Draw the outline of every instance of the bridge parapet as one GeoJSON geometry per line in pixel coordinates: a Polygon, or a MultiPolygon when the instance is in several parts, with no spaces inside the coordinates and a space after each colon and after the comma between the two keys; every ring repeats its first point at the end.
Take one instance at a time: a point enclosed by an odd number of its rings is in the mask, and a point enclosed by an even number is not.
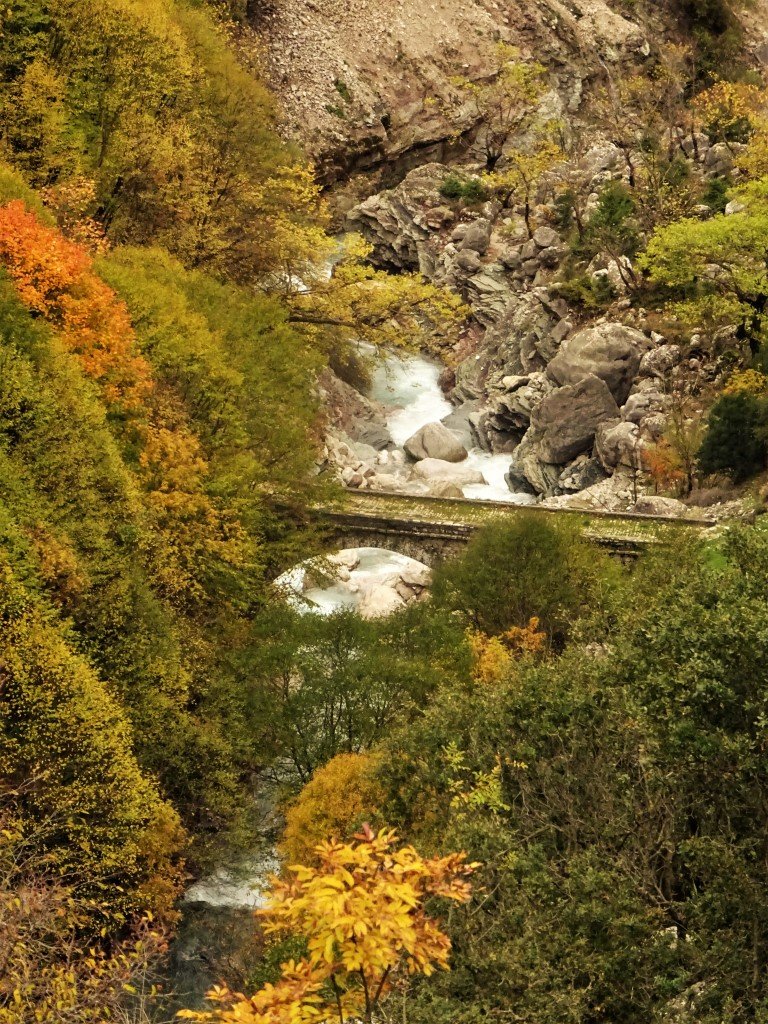
{"type": "Polygon", "coordinates": [[[575,516],[589,540],[625,560],[634,559],[645,548],[686,531],[700,532],[714,525],[713,521],[696,519],[684,520],[628,513],[618,514],[546,509],[536,506],[514,506],[507,503],[418,497],[390,493],[349,491],[339,503],[316,511],[326,528],[329,540],[338,547],[378,547],[399,552],[432,566],[461,552],[477,530],[488,523],[527,513],[575,516]]]}

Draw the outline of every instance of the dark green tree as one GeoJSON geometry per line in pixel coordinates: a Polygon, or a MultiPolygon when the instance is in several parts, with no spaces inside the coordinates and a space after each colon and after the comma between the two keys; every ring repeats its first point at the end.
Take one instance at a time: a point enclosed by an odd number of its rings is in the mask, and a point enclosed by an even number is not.
{"type": "Polygon", "coordinates": [[[563,642],[572,624],[591,605],[599,605],[616,580],[619,570],[608,558],[583,538],[577,525],[569,521],[531,512],[522,512],[510,521],[486,526],[472,541],[464,555],[441,566],[434,575],[434,599],[440,605],[462,613],[468,622],[488,634],[499,634],[512,626],[525,627],[533,615],[539,618],[541,626],[557,645],[563,642]]]}
{"type": "Polygon", "coordinates": [[[749,394],[723,394],[710,411],[707,432],[698,453],[698,463],[703,473],[725,473],[738,483],[764,467],[768,451],[765,438],[761,431],[764,420],[764,412],[759,398],[749,394]]]}

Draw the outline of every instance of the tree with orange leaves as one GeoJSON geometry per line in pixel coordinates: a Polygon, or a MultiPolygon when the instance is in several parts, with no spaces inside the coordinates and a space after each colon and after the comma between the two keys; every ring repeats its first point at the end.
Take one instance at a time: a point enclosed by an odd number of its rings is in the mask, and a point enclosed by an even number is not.
{"type": "Polygon", "coordinates": [[[0,261],[12,279],[23,303],[40,315],[58,332],[68,349],[77,355],[85,372],[102,386],[107,402],[135,411],[152,389],[150,366],[137,350],[135,337],[126,306],[107,285],[94,274],[90,257],[83,247],[65,238],[57,229],[46,226],[19,199],[0,207],[0,261]]]}
{"type": "Polygon", "coordinates": [[[371,1022],[381,1019],[381,1006],[397,984],[409,975],[430,975],[437,969],[448,969],[450,940],[425,910],[425,901],[435,896],[463,904],[472,895],[469,877],[478,865],[467,863],[463,852],[424,860],[411,845],[397,847],[395,830],[372,831],[367,824],[351,843],[325,842],[316,847],[319,867],[291,866],[287,880],[275,879],[264,915],[268,932],[301,934],[307,941],[306,959],[284,964],[280,982],[266,986],[251,998],[215,987],[208,995],[222,1007],[208,1012],[182,1011],[180,1016],[189,1020],[227,1024],[349,1024],[353,1021],[371,1022]]]}
{"type": "Polygon", "coordinates": [[[467,639],[471,649],[474,661],[473,674],[476,681],[481,683],[492,684],[503,679],[512,661],[527,655],[539,654],[546,647],[547,637],[545,632],[539,629],[539,618],[533,615],[526,626],[513,626],[500,635],[490,636],[479,630],[467,630],[467,639]]]}

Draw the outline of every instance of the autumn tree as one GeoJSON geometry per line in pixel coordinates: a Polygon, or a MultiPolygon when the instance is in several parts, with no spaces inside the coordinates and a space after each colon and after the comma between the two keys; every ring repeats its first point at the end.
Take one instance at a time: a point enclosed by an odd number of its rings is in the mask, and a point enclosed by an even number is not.
{"type": "Polygon", "coordinates": [[[33,823],[21,810],[27,796],[42,781],[33,777],[15,789],[0,788],[0,1008],[2,1024],[35,1024],[44,1020],[50,1024],[90,1024],[107,1019],[119,1019],[132,1002],[134,1011],[148,1014],[156,1005],[159,992],[155,977],[156,967],[167,948],[166,929],[152,922],[150,914],[127,923],[103,895],[97,900],[84,894],[81,880],[62,874],[50,841],[61,827],[54,813],[33,823]]]}
{"type": "Polygon", "coordinates": [[[505,153],[502,167],[484,176],[483,183],[494,193],[500,197],[505,206],[509,206],[513,199],[522,205],[524,218],[529,234],[534,230],[531,221],[532,209],[542,178],[565,160],[565,155],[550,125],[533,133],[533,138],[528,144],[509,148],[505,153]]]}
{"type": "Polygon", "coordinates": [[[768,179],[761,179],[744,187],[740,194],[744,207],[741,211],[728,216],[720,214],[705,221],[686,218],[658,229],[651,238],[641,262],[652,282],[690,295],[674,306],[674,311],[689,325],[714,328],[736,324],[740,338],[748,341],[753,353],[758,350],[765,336],[765,318],[768,299],[767,238],[768,226],[768,179]]]}
{"type": "Polygon", "coordinates": [[[570,522],[522,511],[513,521],[485,526],[472,540],[462,555],[438,567],[434,575],[433,598],[437,604],[457,612],[471,628],[490,636],[522,637],[527,633],[536,644],[545,638],[533,635],[545,633],[549,645],[560,646],[589,601],[597,601],[612,586],[613,568],[606,557],[600,557],[570,522]],[[530,626],[535,617],[538,628],[530,626]],[[508,634],[512,626],[518,629],[508,634]]]}
{"type": "Polygon", "coordinates": [[[307,784],[315,771],[339,754],[368,752],[395,724],[415,714],[441,679],[464,673],[469,660],[464,634],[451,618],[419,605],[393,616],[379,620],[365,620],[348,609],[329,616],[303,615],[282,604],[276,604],[255,617],[250,629],[249,641],[238,661],[238,683],[251,733],[260,737],[260,747],[270,755],[273,772],[282,780],[307,784]]]}
{"type": "Polygon", "coordinates": [[[467,311],[459,298],[446,289],[431,284],[415,273],[392,275],[373,267],[368,260],[372,247],[359,236],[347,236],[339,252],[337,243],[327,237],[319,238],[313,243],[314,263],[304,263],[300,268],[287,261],[277,287],[289,307],[289,320],[305,331],[325,350],[360,341],[373,345],[416,346],[455,330],[467,311]]]}
{"type": "Polygon", "coordinates": [[[383,795],[375,777],[377,761],[374,753],[341,753],[317,770],[295,799],[287,807],[285,813],[285,828],[280,847],[281,854],[290,863],[313,864],[317,846],[328,836],[346,838],[365,821],[373,820],[383,801],[383,795]]]}
{"type": "Polygon", "coordinates": [[[527,655],[535,655],[541,653],[546,647],[546,634],[539,629],[539,619],[533,615],[526,626],[513,626],[501,634],[491,637],[479,630],[468,630],[468,640],[474,660],[473,677],[478,683],[487,685],[498,682],[504,677],[514,659],[527,655]]]}
{"type": "Polygon", "coordinates": [[[693,489],[699,475],[698,454],[704,434],[700,408],[690,395],[673,386],[669,391],[665,417],[665,427],[663,435],[655,442],[644,446],[641,453],[641,464],[648,473],[657,489],[674,491],[678,497],[687,497],[693,489]]]}
{"type": "Polygon", "coordinates": [[[135,412],[146,399],[152,386],[150,367],[137,350],[134,335],[126,307],[118,298],[93,272],[91,259],[82,247],[68,240],[57,230],[46,226],[18,199],[0,208],[0,260],[12,278],[23,302],[55,327],[69,349],[77,355],[86,373],[100,383],[108,400],[135,412]]]}
{"type": "Polygon", "coordinates": [[[636,208],[636,217],[643,230],[651,230],[658,224],[673,221],[691,211],[697,200],[697,194],[689,174],[685,156],[687,152],[697,153],[696,123],[686,102],[692,52],[686,47],[670,45],[661,48],[653,66],[634,68],[622,65],[605,69],[605,79],[594,100],[593,115],[602,132],[620,151],[624,165],[624,176],[636,208]]]}
{"type": "Polygon", "coordinates": [[[447,969],[451,942],[425,907],[429,899],[437,898],[461,904],[468,901],[472,890],[468,879],[478,865],[468,863],[463,853],[423,859],[412,846],[398,846],[396,831],[383,829],[377,835],[367,826],[348,843],[328,841],[315,848],[319,867],[292,866],[286,880],[275,880],[263,914],[267,933],[301,935],[307,942],[306,960],[284,964],[282,978],[276,985],[269,985],[250,998],[218,987],[208,997],[224,1006],[208,1012],[182,1011],[183,1019],[226,1024],[306,1024],[323,1021],[347,1024],[357,1020],[370,1024],[380,1019],[389,996],[404,986],[409,976],[433,974],[436,969],[447,969]]]}
{"type": "Polygon", "coordinates": [[[728,81],[719,77],[712,86],[698,94],[691,102],[690,106],[712,142],[722,142],[729,143],[747,140],[764,117],[766,110],[764,90],[753,83],[728,81]]]}
{"type": "Polygon", "coordinates": [[[454,91],[454,108],[468,105],[481,126],[481,137],[486,159],[486,171],[493,172],[504,154],[506,146],[511,139],[528,131],[535,120],[538,105],[546,89],[546,68],[538,62],[521,59],[517,48],[502,43],[497,47],[498,67],[495,75],[490,82],[476,82],[461,76],[452,80],[454,91]]]}

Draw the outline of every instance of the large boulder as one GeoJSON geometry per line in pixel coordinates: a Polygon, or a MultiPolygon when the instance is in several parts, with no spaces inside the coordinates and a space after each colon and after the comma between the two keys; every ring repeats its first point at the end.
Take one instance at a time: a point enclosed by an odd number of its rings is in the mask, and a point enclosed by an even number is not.
{"type": "MultiPolygon", "coordinates": [[[[520,295],[510,295],[503,313],[488,330],[478,351],[472,353],[457,366],[455,397],[460,400],[478,399],[488,392],[489,386],[509,375],[526,375],[544,369],[557,352],[562,340],[570,326],[568,306],[562,299],[551,295],[546,288],[540,287],[520,295]]],[[[483,295],[486,311],[490,311],[489,295],[483,295]]],[[[489,280],[489,270],[481,276],[483,284],[489,280]]],[[[474,305],[480,297],[474,295],[469,298],[474,305]]]]}
{"type": "Polygon", "coordinates": [[[693,510],[677,499],[669,497],[650,495],[641,496],[631,510],[639,514],[677,518],[704,518],[697,510],[693,510]]]}
{"type": "Polygon", "coordinates": [[[348,212],[346,226],[348,230],[361,234],[373,247],[371,259],[379,265],[400,270],[418,270],[428,274],[432,271],[428,240],[433,232],[434,212],[444,209],[440,188],[448,171],[441,164],[425,164],[411,171],[397,187],[371,196],[348,212]]]}
{"type": "Polygon", "coordinates": [[[429,458],[454,463],[460,462],[467,458],[467,450],[448,428],[438,421],[423,426],[416,433],[406,440],[403,446],[407,454],[417,461],[429,458]]]}
{"type": "Polygon", "coordinates": [[[446,479],[437,479],[430,482],[427,489],[427,494],[432,497],[449,499],[464,498],[463,491],[456,483],[446,479]]]}
{"type": "Polygon", "coordinates": [[[380,584],[362,592],[357,608],[358,614],[365,619],[372,619],[386,617],[404,608],[406,603],[402,596],[397,592],[396,585],[380,584]]]}
{"type": "Polygon", "coordinates": [[[643,355],[649,346],[649,342],[641,332],[619,323],[607,323],[581,330],[562,343],[559,351],[547,366],[547,373],[558,385],[573,385],[591,375],[603,379],[618,405],[625,403],[638,372],[643,355]]]}
{"type": "Polygon", "coordinates": [[[481,409],[481,403],[477,400],[463,403],[440,421],[468,449],[475,446],[479,441],[473,423],[481,409]]]}
{"type": "Polygon", "coordinates": [[[413,467],[412,479],[426,481],[430,483],[440,481],[446,481],[455,485],[459,488],[474,484],[483,484],[488,483],[480,471],[445,461],[429,457],[420,461],[413,467]]]}
{"type": "Polygon", "coordinates": [[[611,472],[619,466],[635,469],[640,469],[642,465],[642,451],[644,447],[637,424],[627,421],[608,421],[599,425],[595,439],[595,452],[605,470],[611,472]]]}
{"type": "Polygon", "coordinates": [[[589,374],[575,383],[568,384],[554,391],[544,399],[532,413],[531,426],[536,435],[538,456],[543,462],[564,465],[592,446],[598,426],[605,421],[619,419],[619,409],[606,383],[599,377],[589,374]]]}
{"type": "Polygon", "coordinates": [[[470,250],[481,255],[486,253],[489,247],[491,238],[491,224],[486,218],[479,218],[470,223],[467,227],[459,244],[459,248],[463,250],[470,250]]]}

